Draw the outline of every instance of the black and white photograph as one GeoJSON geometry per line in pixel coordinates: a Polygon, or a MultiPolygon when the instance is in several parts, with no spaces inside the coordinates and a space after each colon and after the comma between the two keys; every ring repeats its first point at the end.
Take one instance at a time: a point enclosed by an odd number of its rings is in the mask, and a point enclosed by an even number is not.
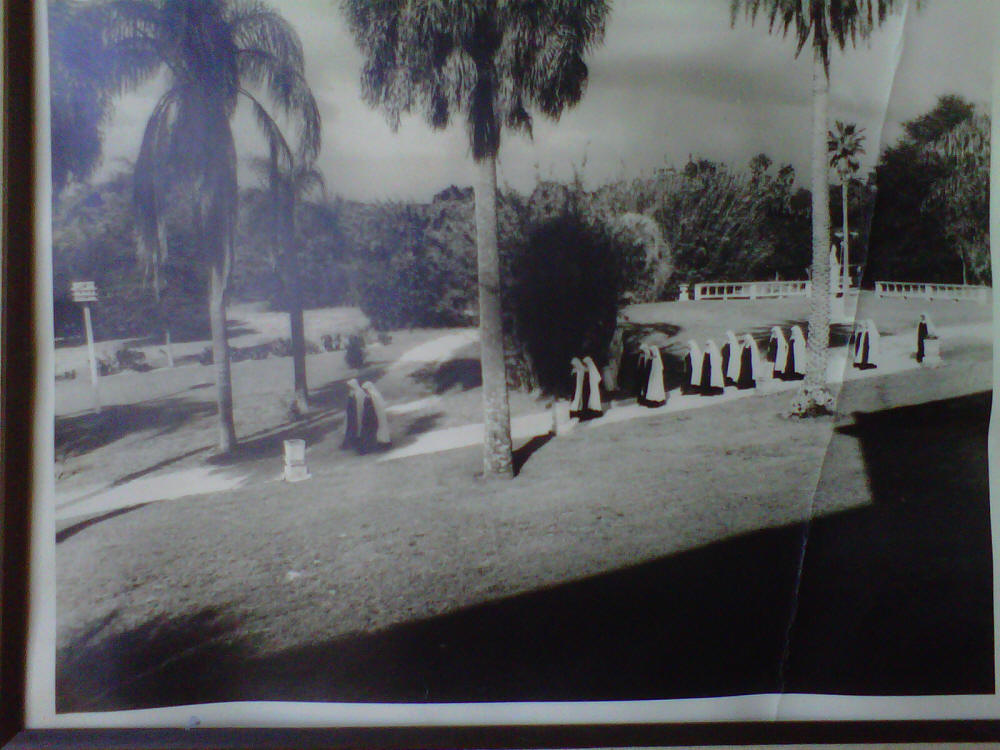
{"type": "Polygon", "coordinates": [[[32,499],[43,562],[32,571],[32,718],[51,727],[172,709],[164,722],[225,725],[242,705],[260,724],[294,703],[377,724],[380,714],[428,721],[525,717],[546,706],[591,706],[581,720],[647,707],[646,720],[722,720],[839,717],[999,716],[988,440],[993,393],[994,301],[990,243],[991,141],[999,2],[989,0],[39,0],[48,115],[43,297],[49,316],[38,332],[47,433],[35,465],[49,491],[32,499]]]}

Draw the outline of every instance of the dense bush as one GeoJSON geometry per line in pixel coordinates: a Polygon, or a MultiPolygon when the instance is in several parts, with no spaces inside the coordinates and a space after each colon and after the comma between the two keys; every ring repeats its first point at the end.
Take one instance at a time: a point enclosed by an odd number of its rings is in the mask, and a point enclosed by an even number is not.
{"type": "Polygon", "coordinates": [[[471,205],[449,206],[449,212],[440,207],[435,211],[411,204],[383,204],[365,218],[364,233],[368,240],[358,251],[357,297],[359,305],[376,329],[385,330],[407,327],[434,327],[460,325],[467,322],[467,310],[474,300],[475,254],[464,227],[472,220],[471,205]]]}
{"type": "Polygon", "coordinates": [[[362,334],[351,334],[348,338],[345,353],[345,360],[348,366],[354,369],[359,369],[364,366],[366,345],[362,334]]]}
{"type": "Polygon", "coordinates": [[[587,219],[581,212],[570,206],[564,214],[528,228],[525,239],[509,259],[507,302],[508,315],[514,341],[523,348],[526,362],[539,386],[550,392],[565,392],[570,385],[570,362],[573,357],[592,356],[599,367],[606,363],[609,346],[617,324],[618,315],[632,270],[645,261],[645,251],[639,244],[626,241],[621,233],[614,232],[601,222],[587,219]]]}

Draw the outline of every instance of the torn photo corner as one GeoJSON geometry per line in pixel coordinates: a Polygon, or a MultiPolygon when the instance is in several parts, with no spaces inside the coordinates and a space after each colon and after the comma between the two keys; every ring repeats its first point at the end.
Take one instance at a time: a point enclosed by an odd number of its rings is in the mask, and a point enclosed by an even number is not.
{"type": "Polygon", "coordinates": [[[430,3],[198,0],[38,0],[38,167],[37,392],[27,726],[35,728],[101,727],[490,725],[998,718],[995,560],[989,448],[996,342],[991,254],[991,139],[996,111],[997,27],[995,2],[895,2],[883,21],[825,10],[833,35],[771,25],[756,3],[586,0],[537,12],[458,2],[441,18],[430,3]]]}

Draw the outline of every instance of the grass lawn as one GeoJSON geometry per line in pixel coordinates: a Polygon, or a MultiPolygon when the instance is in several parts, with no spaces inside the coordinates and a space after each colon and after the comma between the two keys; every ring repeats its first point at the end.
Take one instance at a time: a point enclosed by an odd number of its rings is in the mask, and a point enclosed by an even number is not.
{"type": "MultiPolygon", "coordinates": [[[[837,420],[798,422],[779,418],[789,395],[776,394],[528,442],[517,452],[523,471],[514,483],[477,482],[479,447],[381,463],[338,450],[343,381],[353,375],[340,351],[308,357],[316,406],[308,421],[288,424],[284,412],[290,360],[250,361],[234,365],[237,423],[245,441],[235,466],[253,480],[240,490],[136,507],[59,528],[59,710],[148,706],[191,701],[267,698],[319,700],[473,700],[671,697],[787,689],[859,692],[975,692],[992,679],[991,659],[979,658],[992,635],[985,455],[990,380],[991,351],[958,338],[943,345],[949,367],[846,384],[837,420]],[[313,479],[299,486],[279,482],[281,439],[306,437],[313,479]],[[960,628],[945,666],[913,674],[912,650],[960,628]],[[885,636],[898,626],[897,610],[923,625],[909,638],[885,636]],[[952,445],[962,472],[947,474],[933,446],[952,445]],[[945,624],[926,614],[956,609],[964,615],[945,624]],[[799,616],[789,642],[786,635],[793,600],[799,616]],[[959,571],[965,599],[950,602],[959,571]],[[808,527],[808,555],[799,559],[808,527]],[[960,502],[939,502],[956,491],[960,502]]],[[[81,380],[57,383],[60,489],[79,488],[205,462],[215,433],[211,369],[190,366],[106,378],[102,415],[87,413],[89,391],[81,380]]],[[[433,407],[393,420],[398,442],[427,429],[478,421],[480,407],[475,344],[456,350],[447,362],[398,366],[402,353],[450,332],[413,331],[398,333],[388,347],[372,347],[363,377],[376,379],[391,405],[438,394],[433,407]]],[[[632,307],[632,320],[664,330],[680,351],[687,339],[723,338],[725,329],[760,333],[805,317],[804,299],[734,303],[672,303],[632,307]]],[[[989,306],[861,299],[858,317],[875,317],[883,333],[906,332],[921,311],[929,310],[939,326],[989,321],[989,306]]],[[[514,395],[514,414],[541,408],[527,393],[514,395]]]]}
{"type": "MultiPolygon", "coordinates": [[[[837,419],[800,421],[781,418],[789,395],[773,394],[530,441],[520,448],[521,475],[513,482],[478,482],[478,446],[384,463],[336,450],[334,403],[311,424],[310,481],[292,486],[278,481],[277,444],[244,455],[256,481],[239,490],[147,505],[62,529],[57,547],[59,711],[142,707],[206,701],[264,699],[390,701],[518,700],[692,697],[781,690],[866,693],[992,692],[992,595],[986,457],[993,356],[989,344],[955,341],[942,348],[949,366],[844,384],[837,419]]],[[[706,338],[717,328],[767,326],[768,312],[748,305],[726,311],[734,321],[712,321],[722,308],[668,308],[675,336],[706,338]]],[[[163,437],[181,441],[208,413],[195,415],[153,441],[144,427],[129,434],[156,446],[144,460],[156,460],[163,437]]],[[[413,378],[395,373],[387,353],[383,378],[390,401],[413,398],[413,378]]],[[[463,399],[476,404],[479,389],[458,384],[446,396],[439,423],[464,413],[463,399]]],[[[963,308],[964,322],[988,320],[989,307],[961,305],[931,312],[940,327],[963,308]]],[[[892,302],[879,326],[910,326],[916,315],[892,302]]],[[[124,447],[133,459],[139,449],[120,438],[78,456],[99,466],[99,451],[124,447]]],[[[309,358],[337,378],[334,354],[309,358]]],[[[264,380],[256,369],[240,388],[264,380]]]]}

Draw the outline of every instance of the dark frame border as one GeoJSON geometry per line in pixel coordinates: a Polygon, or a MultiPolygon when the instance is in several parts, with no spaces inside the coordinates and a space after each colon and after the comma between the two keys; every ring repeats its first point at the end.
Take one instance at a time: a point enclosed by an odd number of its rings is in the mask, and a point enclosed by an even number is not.
{"type": "Polygon", "coordinates": [[[415,748],[419,747],[514,748],[754,744],[901,742],[1000,742],[1000,720],[780,722],[745,722],[657,724],[291,729],[73,729],[25,730],[31,491],[35,356],[34,323],[34,260],[35,114],[33,97],[35,66],[33,0],[3,0],[3,171],[2,360],[0,364],[0,471],[2,475],[2,524],[0,534],[0,742],[11,748],[237,748],[336,747],[415,748]]]}
{"type": "Polygon", "coordinates": [[[24,726],[30,531],[31,446],[33,437],[33,381],[36,362],[33,333],[34,277],[34,104],[33,100],[34,56],[34,26],[31,0],[5,0],[3,22],[3,178],[4,184],[3,227],[3,264],[2,375],[0,379],[0,454],[2,458],[3,495],[2,510],[2,555],[0,605],[0,739],[4,741],[24,726]]]}

